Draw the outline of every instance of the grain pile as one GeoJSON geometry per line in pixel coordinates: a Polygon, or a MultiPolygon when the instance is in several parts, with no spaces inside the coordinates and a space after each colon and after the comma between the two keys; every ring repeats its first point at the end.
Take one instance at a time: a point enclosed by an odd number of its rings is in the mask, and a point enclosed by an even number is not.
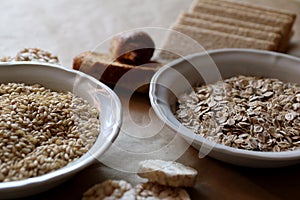
{"type": "Polygon", "coordinates": [[[39,85],[28,85],[21,83],[10,83],[6,84],[0,84],[0,181],[3,182],[20,180],[45,174],[63,167],[79,158],[89,150],[95,141],[99,133],[100,124],[98,118],[98,113],[97,109],[92,107],[84,100],[76,96],[70,92],[58,92],[47,89],[39,85]]]}
{"type": "Polygon", "coordinates": [[[248,150],[272,152],[286,151],[300,149],[300,89],[299,85],[291,83],[285,83],[277,79],[263,78],[242,76],[238,76],[212,84],[194,88],[192,93],[181,96],[178,101],[179,105],[175,115],[180,122],[185,126],[191,129],[196,133],[212,141],[231,147],[248,150]]]}
{"type": "Polygon", "coordinates": [[[59,60],[57,56],[52,55],[50,52],[37,48],[25,48],[20,51],[13,57],[8,56],[0,58],[0,62],[4,62],[25,61],[39,62],[42,63],[59,64],[59,60]]]}

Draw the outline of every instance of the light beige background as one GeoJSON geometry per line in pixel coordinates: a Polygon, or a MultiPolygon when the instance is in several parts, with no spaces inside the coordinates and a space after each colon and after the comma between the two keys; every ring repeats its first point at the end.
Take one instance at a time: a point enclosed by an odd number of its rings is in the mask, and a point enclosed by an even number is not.
{"type": "MultiPolygon", "coordinates": [[[[163,27],[167,28],[176,18],[179,12],[187,10],[192,0],[112,0],[108,1],[104,0],[53,0],[49,1],[43,0],[39,1],[33,0],[10,0],[8,1],[1,1],[0,36],[1,47],[0,56],[7,55],[15,55],[17,51],[25,47],[39,47],[57,54],[65,66],[70,66],[72,62],[72,58],[83,51],[95,49],[94,48],[100,43],[111,36],[122,31],[135,28],[148,27],[163,27]]],[[[267,4],[272,6],[291,10],[299,13],[299,5],[290,0],[286,1],[282,0],[245,0],[258,4],[267,4]]],[[[299,19],[296,23],[295,29],[300,29],[300,24],[299,19]]],[[[300,34],[298,30],[295,35],[300,42],[300,34]]],[[[292,54],[295,54],[295,50],[291,50],[292,54]]]]}
{"type": "Polygon", "coordinates": [[[129,0],[112,0],[108,1],[104,0],[55,0],[47,1],[43,0],[39,1],[33,0],[10,0],[1,2],[0,8],[2,9],[0,31],[1,50],[0,55],[14,55],[16,51],[25,47],[39,47],[57,54],[64,65],[70,65],[74,56],[84,51],[93,49],[101,42],[114,34],[130,29],[150,26],[161,27],[168,27],[175,19],[179,12],[187,9],[191,0],[129,0]]]}
{"type": "MultiPolygon", "coordinates": [[[[177,15],[183,10],[187,10],[192,0],[61,0],[42,1],[32,0],[2,0],[0,6],[0,56],[8,55],[14,56],[18,50],[28,47],[38,47],[52,52],[58,55],[64,66],[71,67],[73,57],[84,51],[95,49],[97,45],[114,34],[129,29],[145,27],[167,27],[176,20],[177,15]]],[[[117,94],[121,97],[124,108],[124,117],[122,131],[115,144],[111,150],[107,152],[103,162],[115,168],[122,168],[123,170],[134,169],[137,160],[143,158],[143,153],[152,152],[147,156],[173,159],[178,158],[180,162],[193,166],[199,170],[199,176],[195,188],[188,190],[193,199],[297,199],[299,195],[299,184],[300,174],[299,165],[281,169],[250,169],[228,165],[209,158],[198,159],[197,152],[194,148],[185,149],[189,146],[160,122],[151,110],[147,97],[143,96],[134,96],[129,103],[130,94],[120,90],[117,94]]],[[[125,179],[136,185],[141,180],[135,174],[109,168],[98,163],[83,171],[64,184],[47,192],[27,199],[80,199],[82,192],[92,185],[108,178],[115,179],[125,179]]],[[[298,13],[298,18],[295,24],[295,33],[289,53],[300,57],[300,4],[290,0],[246,0],[249,2],[287,9],[298,13]]]]}

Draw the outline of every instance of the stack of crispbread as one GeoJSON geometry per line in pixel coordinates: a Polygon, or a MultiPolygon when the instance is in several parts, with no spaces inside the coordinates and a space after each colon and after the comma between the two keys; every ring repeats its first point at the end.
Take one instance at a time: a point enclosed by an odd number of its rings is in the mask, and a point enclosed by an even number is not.
{"type": "Polygon", "coordinates": [[[285,52],[292,34],[292,27],[297,15],[286,11],[245,3],[240,1],[226,0],[195,0],[192,5],[189,12],[181,13],[174,25],[171,26],[171,29],[176,31],[171,31],[163,48],[166,49],[159,54],[159,58],[164,59],[173,59],[180,56],[192,53],[199,52],[199,48],[193,47],[187,43],[186,35],[192,38],[200,44],[204,48],[201,50],[206,50],[226,48],[246,48],[285,52]],[[184,34],[177,34],[179,32],[184,34]]]}

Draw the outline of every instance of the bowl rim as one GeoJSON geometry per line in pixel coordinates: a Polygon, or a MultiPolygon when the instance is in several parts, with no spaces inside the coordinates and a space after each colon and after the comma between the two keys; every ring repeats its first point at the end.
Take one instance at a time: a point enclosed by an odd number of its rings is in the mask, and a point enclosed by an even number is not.
{"type": "MultiPolygon", "coordinates": [[[[122,124],[122,109],[121,102],[119,98],[114,91],[103,83],[93,77],[86,74],[82,72],[57,64],[44,63],[28,61],[14,61],[12,62],[0,62],[0,68],[4,66],[15,67],[25,66],[28,65],[40,67],[48,67],[58,69],[74,75],[78,75],[85,78],[99,86],[108,92],[115,104],[117,110],[115,123],[109,128],[112,130],[109,136],[106,140],[102,146],[93,152],[90,152],[90,150],[81,156],[78,160],[72,162],[71,161],[72,165],[67,165],[57,170],[38,176],[22,180],[6,182],[0,182],[0,191],[3,190],[16,189],[28,186],[32,184],[39,184],[39,183],[57,179],[62,178],[67,175],[70,175],[78,172],[84,168],[92,164],[95,160],[95,158],[104,153],[115,140],[119,134],[120,129],[122,124]],[[82,158],[83,158],[80,162],[76,162],[82,158]],[[91,154],[88,156],[84,155],[91,154]]],[[[95,144],[99,138],[100,133],[97,138],[95,144]]]]}
{"type": "Polygon", "coordinates": [[[171,116],[166,116],[161,105],[158,101],[160,97],[158,95],[157,85],[158,85],[163,73],[167,73],[168,70],[177,65],[181,63],[187,62],[191,59],[197,57],[201,57],[209,55],[226,54],[237,54],[235,53],[243,54],[247,56],[259,55],[263,55],[276,57],[280,57],[286,59],[295,61],[300,63],[300,58],[294,56],[281,53],[262,50],[249,49],[235,48],[228,48],[224,49],[210,50],[209,51],[191,54],[175,60],[168,63],[161,68],[156,72],[152,78],[150,83],[149,96],[151,105],[158,117],[170,128],[177,133],[184,137],[193,142],[197,142],[201,144],[205,144],[209,148],[213,148],[214,150],[221,151],[227,154],[235,154],[236,156],[243,157],[253,158],[261,160],[278,160],[282,161],[287,160],[295,160],[300,158],[300,149],[291,151],[275,152],[267,152],[255,151],[240,149],[228,146],[213,142],[199,135],[197,135],[191,130],[187,128],[178,121],[170,109],[168,107],[167,114],[171,114],[171,116]],[[172,123],[169,119],[170,117],[174,118],[179,123],[179,127],[172,123]]]}

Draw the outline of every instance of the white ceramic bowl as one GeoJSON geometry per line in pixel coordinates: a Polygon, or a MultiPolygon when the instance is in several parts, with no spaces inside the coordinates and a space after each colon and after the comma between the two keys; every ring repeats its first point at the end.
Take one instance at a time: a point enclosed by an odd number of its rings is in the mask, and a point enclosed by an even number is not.
{"type": "Polygon", "coordinates": [[[118,135],[120,129],[122,118],[121,111],[121,104],[119,99],[114,92],[102,83],[91,77],[83,73],[73,70],[54,65],[23,62],[17,62],[13,63],[0,63],[0,83],[11,82],[21,82],[29,84],[38,83],[50,89],[62,91],[70,91],[79,96],[85,99],[100,110],[100,114],[101,132],[92,148],[78,160],[56,171],[40,176],[19,181],[0,183],[0,198],[2,199],[22,197],[45,191],[63,182],[79,171],[90,165],[105,152],[118,135]]]}
{"type": "Polygon", "coordinates": [[[151,82],[149,94],[152,106],[158,116],[162,120],[171,128],[182,136],[196,148],[201,156],[208,155],[219,160],[238,165],[252,167],[277,167],[291,165],[300,162],[300,150],[281,152],[263,152],[243,150],[211,142],[204,138],[193,133],[192,130],[185,128],[175,117],[173,113],[176,109],[176,104],[177,98],[184,93],[192,91],[192,87],[201,84],[212,83],[218,80],[240,75],[247,75],[269,77],[277,78],[283,81],[290,82],[294,82],[300,84],[300,58],[293,57],[288,55],[265,51],[241,49],[225,49],[210,51],[207,53],[200,53],[181,58],[170,63],[159,70],[154,76],[151,82]]]}

